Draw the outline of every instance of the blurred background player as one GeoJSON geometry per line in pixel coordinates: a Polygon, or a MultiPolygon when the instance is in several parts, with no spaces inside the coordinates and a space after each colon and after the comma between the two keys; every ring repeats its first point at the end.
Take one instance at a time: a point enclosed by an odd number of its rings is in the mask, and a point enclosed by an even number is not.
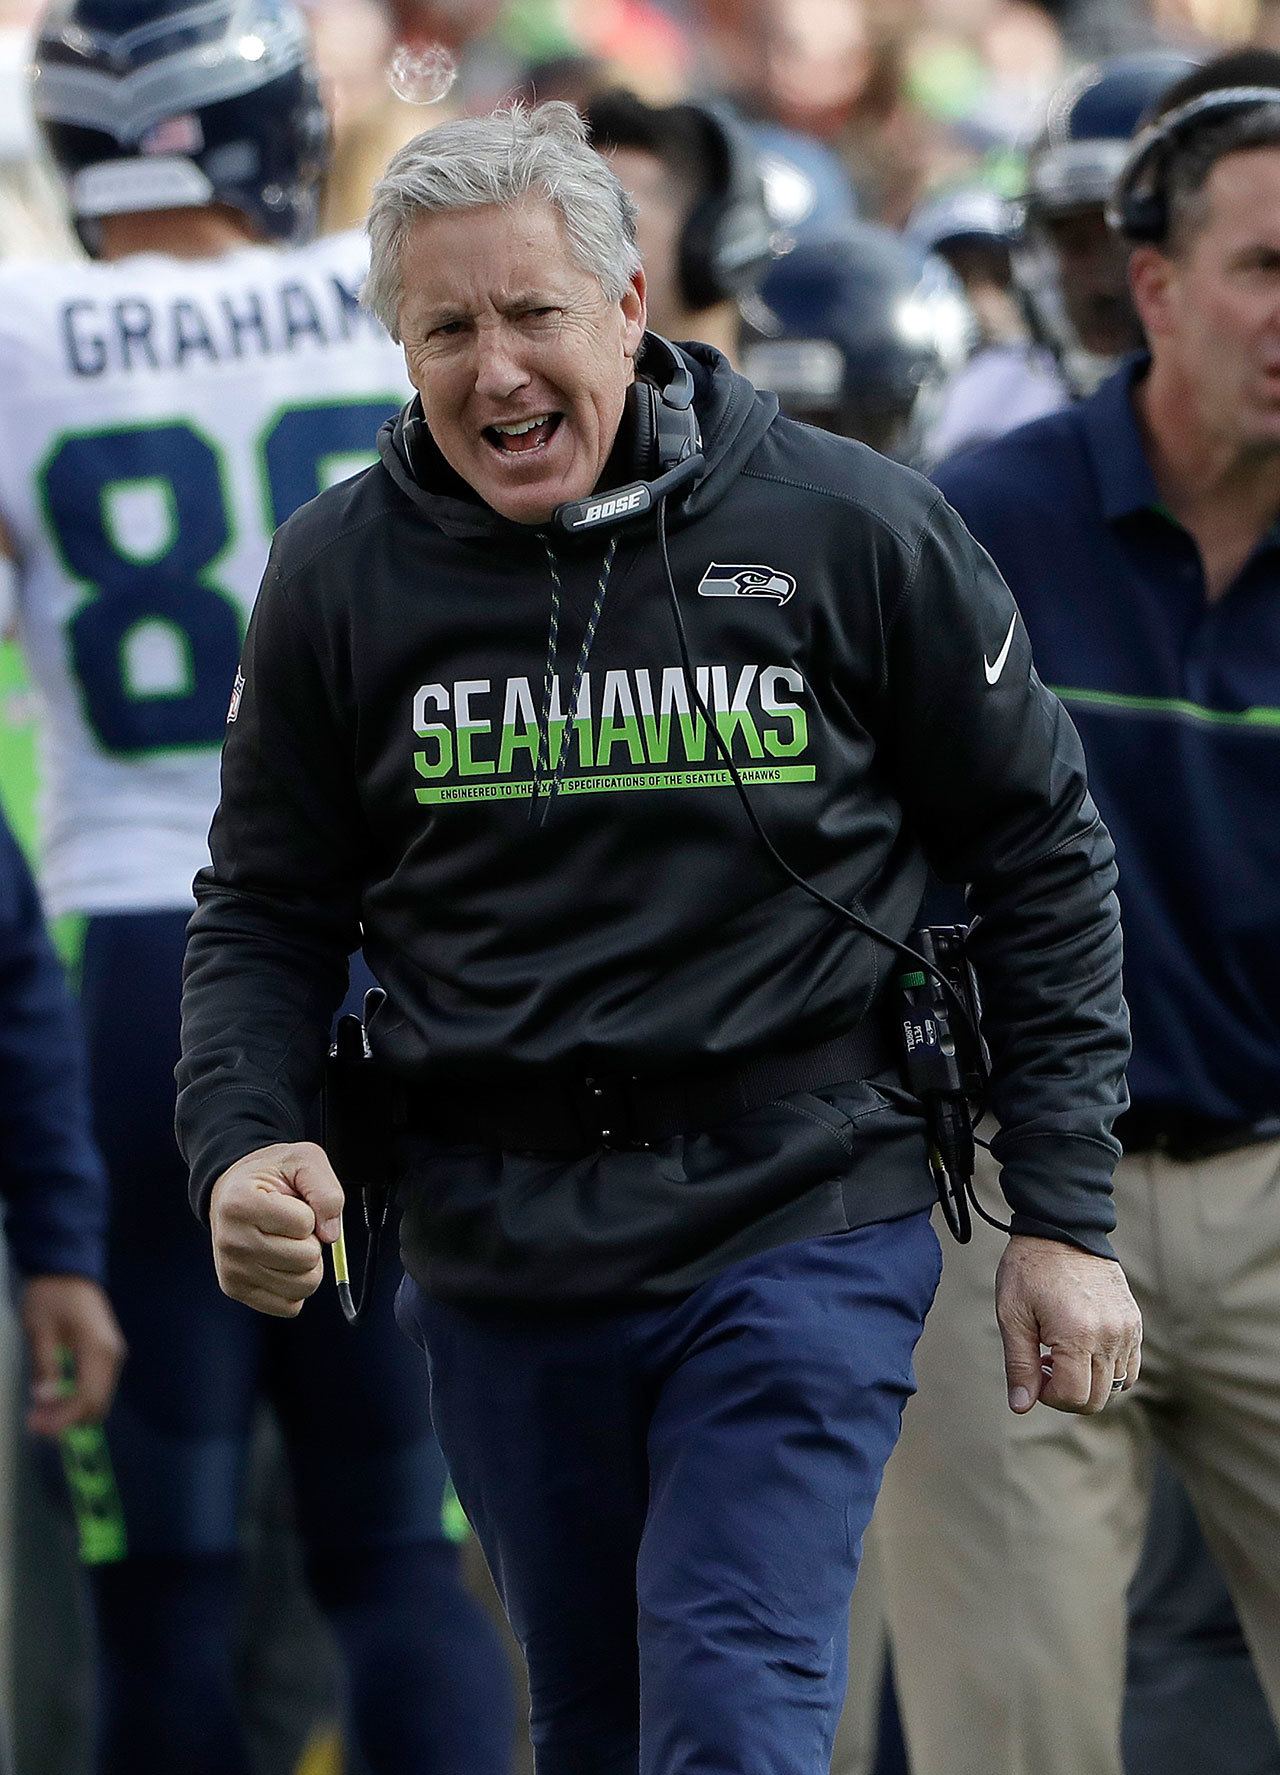
{"type": "Polygon", "coordinates": [[[114,1540],[92,1574],[101,1650],[100,1771],[235,1775],[250,1767],[232,1693],[239,1515],[255,1406],[269,1396],[283,1429],[311,1586],[342,1652],[352,1737],[371,1773],[504,1771],[511,1737],[505,1666],[488,1624],[463,1590],[441,1519],[446,1476],[389,1310],[394,1276],[358,1338],[347,1330],[330,1292],[312,1324],[266,1324],[219,1294],[204,1232],[190,1217],[171,1129],[180,965],[192,874],[201,864],[240,642],[273,527],[309,496],[369,458],[377,426],[405,392],[400,356],[358,306],[364,247],[351,235],[311,244],[330,139],[300,14],[280,0],[58,0],[43,17],[33,74],[36,112],[92,264],[27,266],[0,278],[0,510],[18,568],[18,627],[43,702],[44,890],[53,913],[84,920],[81,985],[96,1129],[112,1178],[108,1284],[135,1357],[106,1427],[106,1458],[121,1505],[114,1540]]]}
{"type": "Polygon", "coordinates": [[[990,182],[968,181],[946,188],[923,201],[911,215],[905,233],[915,245],[944,259],[961,283],[974,313],[978,338],[975,353],[947,385],[930,438],[930,456],[937,461],[1062,406],[1067,394],[1051,353],[1033,338],[1013,275],[1012,248],[1018,232],[1015,209],[990,182]]]}
{"type": "Polygon", "coordinates": [[[1112,185],[1139,120],[1171,83],[1196,64],[1183,54],[1153,49],[1118,56],[1080,70],[1051,96],[1044,126],[1028,153],[1021,202],[1008,202],[990,182],[967,179],[927,196],[907,220],[907,236],[944,257],[965,285],[981,329],[981,347],[949,388],[931,444],[938,461],[1011,430],[1090,392],[1121,356],[1142,346],[1141,332],[1127,287],[1125,250],[1107,225],[1105,211],[1112,185]]]}
{"type": "MultiPolygon", "coordinates": [[[[60,963],[47,936],[31,872],[5,819],[0,814],[0,1213],[26,1349],[26,1431],[45,1437],[61,1437],[69,1464],[109,1407],[124,1352],[123,1340],[102,1285],[106,1264],[107,1178],[92,1139],[81,1035],[60,963]]],[[[0,1768],[7,1768],[5,1705],[0,1697],[0,1768]]],[[[0,1502],[0,1534],[9,1526],[8,1485],[0,1502]]],[[[8,1482],[7,1464],[0,1464],[0,1478],[8,1482]]],[[[3,1534],[6,1566],[11,1541],[3,1534]]]]}
{"type": "Polygon", "coordinates": [[[1052,352],[1072,399],[1090,394],[1124,354],[1141,349],[1144,342],[1128,286],[1126,245],[1108,225],[1105,210],[1139,122],[1172,84],[1199,64],[1184,54],[1154,49],[1118,56],[1083,69],[1052,96],[1043,131],[1028,153],[1021,228],[1013,247],[1013,270],[1039,340],[1052,352]]]}
{"type": "Polygon", "coordinates": [[[929,459],[929,439],[947,383],[963,366],[975,341],[973,316],[960,285],[944,263],[878,223],[855,222],[826,239],[804,240],[771,267],[760,292],[769,335],[755,340],[744,349],[743,371],[757,386],[775,391],[786,414],[863,442],[897,460],[919,467],[929,459]]]}
{"type": "Polygon", "coordinates": [[[774,255],[775,222],[768,208],[757,152],[746,130],[725,105],[705,99],[658,108],[624,89],[613,89],[590,99],[584,109],[593,145],[607,157],[615,173],[637,204],[637,242],[646,271],[648,315],[653,329],[673,340],[697,340],[714,346],[736,363],[739,356],[743,301],[756,291],[774,255]]]}
{"type": "MultiPolygon", "coordinates": [[[[6,819],[0,813],[0,1215],[10,1280],[25,1343],[25,1432],[60,1440],[69,1478],[76,1478],[80,1457],[95,1447],[94,1429],[110,1406],[125,1349],[105,1288],[108,1178],[92,1137],[82,1034],[60,963],[46,932],[34,880],[6,819]]],[[[12,1547],[10,1473],[8,1460],[0,1462],[4,1491],[0,1499],[0,1569],[7,1573],[12,1547]]],[[[0,1770],[8,1767],[7,1697],[0,1695],[0,1770]]]]}

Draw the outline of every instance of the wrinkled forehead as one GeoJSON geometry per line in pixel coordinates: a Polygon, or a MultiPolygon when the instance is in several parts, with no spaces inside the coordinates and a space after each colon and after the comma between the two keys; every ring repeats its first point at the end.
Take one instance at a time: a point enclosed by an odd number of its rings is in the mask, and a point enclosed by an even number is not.
{"type": "Polygon", "coordinates": [[[576,260],[561,215],[546,197],[530,195],[513,203],[419,213],[410,224],[401,251],[404,314],[415,316],[444,307],[459,307],[468,312],[491,308],[504,309],[535,301],[600,299],[600,282],[576,260]]]}

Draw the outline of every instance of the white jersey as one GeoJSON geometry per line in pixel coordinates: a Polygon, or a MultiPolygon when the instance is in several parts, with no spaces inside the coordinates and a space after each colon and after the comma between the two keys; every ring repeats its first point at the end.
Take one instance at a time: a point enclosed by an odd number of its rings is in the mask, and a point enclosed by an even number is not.
{"type": "Polygon", "coordinates": [[[211,261],[145,256],[108,264],[6,264],[0,268],[0,513],[18,557],[17,625],[40,703],[43,880],[51,914],[190,906],[192,877],[207,859],[207,833],[218,794],[219,751],[242,640],[274,530],[303,501],[374,459],[377,427],[410,393],[400,352],[356,301],[367,258],[362,237],[350,233],[288,251],[254,247],[211,261]]]}
{"type": "Polygon", "coordinates": [[[1038,347],[1019,344],[984,346],[947,384],[939,413],[925,442],[929,461],[937,464],[960,452],[1002,436],[1009,431],[1068,405],[1071,396],[1050,355],[1038,347]]]}

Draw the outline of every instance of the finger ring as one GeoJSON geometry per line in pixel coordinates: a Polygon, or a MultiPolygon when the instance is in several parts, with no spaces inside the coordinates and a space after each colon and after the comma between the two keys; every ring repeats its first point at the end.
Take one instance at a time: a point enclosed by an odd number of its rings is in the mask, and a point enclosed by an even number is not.
{"type": "Polygon", "coordinates": [[[1124,1388],[1127,1377],[1121,1376],[1112,1380],[1111,1385],[1111,1391],[1115,1392],[1124,1388]]]}

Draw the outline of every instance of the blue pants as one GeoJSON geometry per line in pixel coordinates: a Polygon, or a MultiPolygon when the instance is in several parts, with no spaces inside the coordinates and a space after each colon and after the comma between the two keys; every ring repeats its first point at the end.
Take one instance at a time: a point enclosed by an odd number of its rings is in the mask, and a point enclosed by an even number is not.
{"type": "Polygon", "coordinates": [[[401,1325],[427,1353],[433,1419],[460,1497],[480,1539],[528,1665],[538,1775],[815,1775],[827,1767],[845,1684],[848,1610],[865,1530],[913,1383],[912,1354],[938,1281],[941,1254],[926,1214],[772,1249],[728,1268],[680,1301],[602,1314],[446,1306],[405,1278],[396,1305],[401,1325]]]}

